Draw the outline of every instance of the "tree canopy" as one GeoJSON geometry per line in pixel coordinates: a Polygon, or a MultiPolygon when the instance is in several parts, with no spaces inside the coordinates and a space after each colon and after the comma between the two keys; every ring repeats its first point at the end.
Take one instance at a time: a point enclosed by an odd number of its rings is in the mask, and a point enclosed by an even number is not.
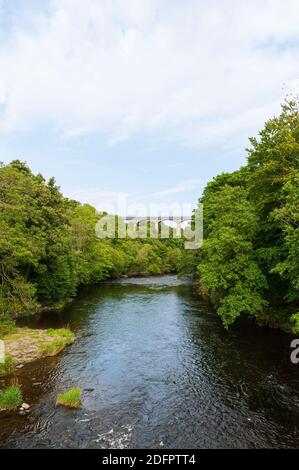
{"type": "Polygon", "coordinates": [[[280,116],[269,120],[256,138],[250,138],[251,146],[248,150],[247,164],[239,170],[232,173],[224,173],[214,178],[206,187],[200,200],[204,207],[204,239],[196,269],[200,291],[213,303],[227,328],[241,314],[251,315],[274,326],[282,326],[290,331],[297,332],[299,324],[298,304],[299,300],[299,110],[297,101],[284,102],[280,116]]]}
{"type": "Polygon", "coordinates": [[[172,239],[167,240],[157,239],[101,239],[96,236],[95,227],[101,215],[91,205],[84,205],[64,197],[52,177],[48,182],[40,175],[34,175],[25,163],[16,160],[7,165],[1,165],[0,171],[0,318],[4,321],[11,317],[15,318],[36,312],[41,306],[61,305],[76,294],[78,286],[97,282],[124,274],[158,274],[176,271],[181,257],[181,241],[172,239]]]}
{"type": "Polygon", "coordinates": [[[53,178],[46,182],[41,174],[34,175],[25,163],[17,160],[0,167],[0,314],[3,324],[9,319],[36,312],[43,305],[60,305],[76,294],[78,286],[128,274],[160,274],[167,272],[193,273],[201,294],[214,305],[226,328],[241,315],[251,315],[261,322],[297,333],[299,329],[299,112],[297,100],[283,103],[281,114],[267,121],[257,138],[251,138],[246,164],[236,172],[220,174],[208,183],[199,202],[204,206],[204,240],[200,250],[182,252],[182,240],[146,237],[149,226],[142,227],[145,237],[134,240],[127,238],[101,239],[96,236],[95,227],[101,216],[93,207],[63,197],[53,178]]]}

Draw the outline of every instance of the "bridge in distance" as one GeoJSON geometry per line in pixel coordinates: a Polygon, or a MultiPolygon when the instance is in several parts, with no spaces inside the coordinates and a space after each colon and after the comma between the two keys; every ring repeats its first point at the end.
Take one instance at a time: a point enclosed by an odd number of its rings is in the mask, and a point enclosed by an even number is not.
{"type": "Polygon", "coordinates": [[[124,222],[128,224],[133,223],[133,231],[138,231],[139,225],[143,222],[149,222],[154,224],[155,231],[159,233],[159,225],[163,222],[175,222],[175,231],[177,236],[181,236],[182,225],[183,223],[192,221],[192,216],[181,216],[169,215],[167,216],[127,216],[123,218],[124,222]]]}

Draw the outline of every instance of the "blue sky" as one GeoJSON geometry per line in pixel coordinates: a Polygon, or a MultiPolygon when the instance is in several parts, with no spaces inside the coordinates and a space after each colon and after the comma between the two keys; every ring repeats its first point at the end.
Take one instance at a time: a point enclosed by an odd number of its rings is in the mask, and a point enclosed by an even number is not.
{"type": "Polygon", "coordinates": [[[194,205],[205,183],[219,172],[234,170],[245,162],[248,137],[256,134],[266,120],[278,112],[280,104],[287,93],[297,94],[299,87],[299,4],[297,0],[246,1],[220,0],[203,1],[199,0],[84,0],[0,0],[0,160],[7,162],[15,158],[26,160],[34,172],[41,172],[47,177],[54,175],[63,192],[69,196],[107,210],[120,194],[137,203],[188,203],[194,205]]]}

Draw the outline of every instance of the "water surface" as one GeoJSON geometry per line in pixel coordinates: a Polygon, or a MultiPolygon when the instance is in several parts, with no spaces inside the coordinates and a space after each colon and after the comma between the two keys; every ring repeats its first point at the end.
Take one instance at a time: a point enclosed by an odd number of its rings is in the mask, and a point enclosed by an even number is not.
{"type": "MultiPolygon", "coordinates": [[[[299,447],[299,367],[290,363],[290,336],[276,331],[259,327],[243,321],[226,333],[212,309],[193,295],[191,286],[171,276],[137,279],[127,279],[84,289],[76,300],[59,314],[44,316],[39,320],[32,321],[33,326],[46,328],[69,325],[76,334],[76,342],[57,357],[35,362],[18,371],[18,379],[22,386],[25,401],[31,404],[31,412],[26,416],[8,414],[0,416],[0,447],[39,448],[164,448],[232,448],[299,447]],[[73,386],[79,386],[83,388],[82,407],[79,411],[54,406],[57,394],[73,386]]],[[[8,381],[1,380],[0,387],[8,381]]]]}

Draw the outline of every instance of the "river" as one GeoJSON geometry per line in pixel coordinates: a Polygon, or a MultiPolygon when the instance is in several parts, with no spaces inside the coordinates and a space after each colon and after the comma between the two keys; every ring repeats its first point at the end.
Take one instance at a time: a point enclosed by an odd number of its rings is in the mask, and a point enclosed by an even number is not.
{"type": "MultiPolygon", "coordinates": [[[[22,388],[25,401],[32,406],[29,415],[2,414],[0,418],[0,448],[232,448],[299,447],[299,366],[290,362],[290,337],[278,331],[258,327],[248,321],[241,321],[227,333],[224,329],[218,317],[209,306],[194,295],[190,285],[172,276],[125,279],[83,289],[77,299],[59,314],[45,315],[40,319],[31,320],[31,325],[41,328],[68,326],[76,333],[76,342],[56,357],[38,361],[19,370],[17,375],[22,388]],[[80,386],[83,390],[81,410],[72,410],[55,406],[56,395],[72,386],[80,386]]],[[[0,389],[8,379],[0,381],[0,389]]]]}

